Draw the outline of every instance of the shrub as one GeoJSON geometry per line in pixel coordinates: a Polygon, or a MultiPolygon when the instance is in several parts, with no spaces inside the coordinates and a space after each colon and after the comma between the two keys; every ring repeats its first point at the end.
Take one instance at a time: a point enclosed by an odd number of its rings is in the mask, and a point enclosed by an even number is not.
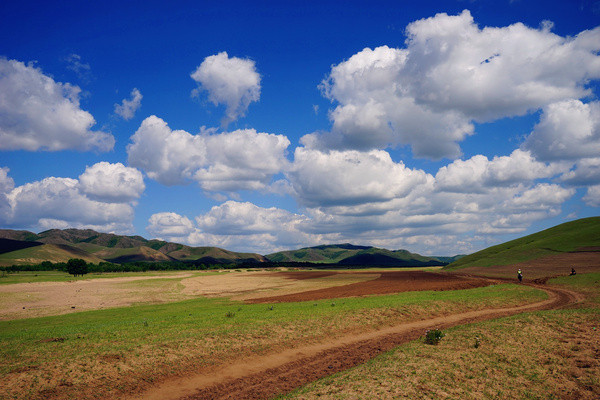
{"type": "Polygon", "coordinates": [[[83,276],[83,275],[88,273],[88,267],[86,262],[82,259],[69,259],[67,263],[67,272],[75,276],[79,275],[83,276]]]}
{"type": "Polygon", "coordinates": [[[427,330],[424,341],[427,344],[433,345],[437,345],[445,335],[441,330],[437,329],[427,330]]]}

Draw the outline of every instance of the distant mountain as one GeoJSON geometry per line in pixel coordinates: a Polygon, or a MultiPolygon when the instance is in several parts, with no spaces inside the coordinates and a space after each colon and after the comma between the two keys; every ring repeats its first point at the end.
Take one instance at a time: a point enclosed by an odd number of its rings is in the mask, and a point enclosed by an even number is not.
{"type": "Polygon", "coordinates": [[[430,257],[424,256],[404,250],[399,250],[393,251],[385,249],[367,246],[358,246],[345,243],[345,244],[324,245],[274,253],[265,256],[269,261],[276,262],[306,262],[332,264],[336,264],[349,266],[353,265],[394,266],[403,267],[445,265],[456,259],[453,257],[430,257]]]}
{"type": "Polygon", "coordinates": [[[591,217],[569,222],[530,235],[488,248],[461,258],[444,268],[452,270],[470,267],[483,267],[511,265],[534,260],[553,255],[586,251],[600,251],[600,217],[591,217]]]}
{"type": "Polygon", "coordinates": [[[0,265],[25,264],[36,263],[36,260],[58,262],[66,261],[70,258],[82,258],[94,263],[105,261],[120,263],[138,261],[191,261],[208,264],[225,263],[258,262],[267,261],[263,256],[253,253],[238,253],[215,247],[194,247],[154,239],[148,240],[140,236],[127,236],[103,233],[88,229],[52,229],[37,234],[27,231],[5,230],[0,230],[0,265]]]}
{"type": "Polygon", "coordinates": [[[52,229],[37,234],[27,231],[0,229],[0,265],[26,264],[39,263],[43,261],[63,262],[71,258],[82,258],[89,262],[97,263],[103,261],[122,263],[140,261],[157,262],[181,261],[208,264],[270,262],[297,262],[327,264],[337,264],[343,266],[394,266],[403,267],[445,265],[455,260],[455,257],[427,257],[404,250],[393,251],[369,246],[360,246],[349,244],[324,245],[275,253],[265,256],[253,253],[239,253],[215,247],[193,247],[154,239],[148,240],[140,236],[128,236],[102,233],[89,229],[52,229]]]}

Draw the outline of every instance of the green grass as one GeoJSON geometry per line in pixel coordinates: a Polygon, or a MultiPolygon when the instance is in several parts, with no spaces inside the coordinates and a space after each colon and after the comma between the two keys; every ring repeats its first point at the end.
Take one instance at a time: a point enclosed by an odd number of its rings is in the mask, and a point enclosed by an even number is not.
{"type": "Polygon", "coordinates": [[[509,265],[534,259],[553,254],[574,251],[582,247],[600,246],[600,217],[591,217],[565,223],[543,231],[495,246],[491,247],[461,258],[444,268],[448,270],[454,270],[474,266],[484,267],[498,265],[509,265]]]}
{"type": "Polygon", "coordinates": [[[564,276],[551,279],[549,283],[563,286],[585,293],[589,299],[596,302],[600,302],[600,273],[587,273],[583,274],[578,274],[574,276],[564,276]]]}
{"type": "Polygon", "coordinates": [[[456,327],[444,331],[446,335],[437,346],[429,346],[418,340],[403,345],[366,363],[307,385],[280,399],[422,399],[441,398],[464,399],[553,399],[572,398],[593,399],[600,397],[600,364],[597,360],[597,353],[600,349],[598,334],[600,330],[600,313],[595,309],[562,310],[528,313],[496,320],[456,327]],[[479,347],[474,345],[479,337],[479,347]]]}
{"type": "Polygon", "coordinates": [[[372,329],[384,324],[436,315],[486,307],[497,307],[536,301],[546,298],[546,293],[529,287],[516,285],[499,285],[459,291],[437,292],[411,292],[394,295],[276,304],[249,304],[204,298],[157,305],[139,305],[125,308],[91,311],[58,316],[0,322],[0,376],[13,379],[16,371],[32,370],[21,377],[21,386],[16,390],[9,381],[0,390],[0,397],[11,395],[19,397],[19,393],[37,393],[50,383],[44,379],[64,377],[66,371],[70,371],[68,385],[61,389],[74,391],[92,388],[96,392],[125,390],[157,375],[183,373],[187,369],[226,361],[229,357],[256,354],[346,333],[358,329],[372,329]],[[121,361],[108,365],[103,362],[103,357],[116,357],[121,361]],[[102,381],[98,375],[117,374],[114,380],[102,381]],[[115,372],[115,367],[129,371],[126,375],[115,372]]]}
{"type": "Polygon", "coordinates": [[[212,271],[207,272],[201,271],[178,271],[159,271],[137,272],[126,272],[90,273],[83,276],[74,277],[65,272],[57,271],[36,271],[32,272],[26,271],[10,273],[0,273],[0,284],[30,283],[35,282],[65,282],[77,280],[104,279],[123,277],[146,277],[170,275],[181,273],[187,273],[193,276],[218,274],[220,272],[212,271]]]}

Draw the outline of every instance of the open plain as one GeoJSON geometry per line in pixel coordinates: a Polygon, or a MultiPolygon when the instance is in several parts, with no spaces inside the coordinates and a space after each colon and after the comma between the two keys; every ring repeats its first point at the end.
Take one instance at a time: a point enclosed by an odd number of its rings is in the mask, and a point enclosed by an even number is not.
{"type": "Polygon", "coordinates": [[[425,271],[395,269],[291,271],[238,270],[234,271],[161,273],[119,277],[116,273],[104,278],[67,280],[63,282],[38,282],[44,278],[38,273],[37,282],[0,285],[2,296],[2,320],[0,326],[2,349],[0,397],[20,399],[114,398],[151,399],[209,398],[264,399],[282,395],[313,381],[361,364],[402,344],[421,337],[428,328],[443,328],[525,312],[581,304],[585,295],[571,289],[536,285],[517,285],[506,280],[443,273],[430,268],[425,271]]]}

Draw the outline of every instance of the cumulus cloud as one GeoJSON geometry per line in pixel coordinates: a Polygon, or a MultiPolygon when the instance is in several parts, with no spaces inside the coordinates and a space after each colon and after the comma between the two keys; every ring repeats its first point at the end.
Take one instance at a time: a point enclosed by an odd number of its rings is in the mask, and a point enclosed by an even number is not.
{"type": "Polygon", "coordinates": [[[79,100],[80,88],[66,83],[56,82],[31,64],[27,65],[19,61],[0,58],[0,150],[23,150],[34,151],[38,150],[57,151],[66,149],[108,151],[113,148],[115,141],[113,135],[100,131],[92,131],[91,128],[95,123],[93,116],[80,108],[79,100]]]}
{"type": "Polygon", "coordinates": [[[294,162],[290,170],[287,174],[298,198],[301,203],[311,206],[357,205],[365,203],[382,202],[404,196],[418,185],[426,182],[427,174],[420,170],[413,170],[406,167],[402,162],[396,164],[387,152],[379,150],[374,150],[367,152],[361,152],[352,150],[323,152],[316,150],[298,147],[295,152],[294,162]]]}
{"type": "Polygon", "coordinates": [[[197,181],[204,190],[215,191],[259,190],[266,188],[273,176],[281,171],[287,163],[285,152],[290,143],[286,136],[257,132],[252,129],[239,130],[217,134],[210,132],[202,132],[196,136],[181,130],[171,130],[163,119],[152,116],[145,119],[131,139],[132,143],[127,148],[130,164],[145,171],[149,177],[167,185],[183,184],[191,180],[197,181]]]}
{"type": "Polygon", "coordinates": [[[292,248],[309,244],[316,244],[320,237],[315,235],[309,235],[300,231],[299,226],[307,220],[306,216],[273,207],[267,208],[260,207],[248,202],[228,201],[220,205],[213,207],[207,213],[197,216],[195,225],[186,217],[170,212],[159,213],[151,216],[147,230],[151,233],[169,240],[175,240],[195,246],[214,246],[245,251],[267,253],[292,248]]]}
{"type": "Polygon", "coordinates": [[[539,29],[530,28],[520,23],[498,28],[492,27],[479,28],[466,9],[459,15],[438,14],[434,17],[416,21],[408,25],[406,47],[401,49],[384,46],[373,49],[365,49],[332,68],[330,75],[321,85],[324,95],[338,105],[329,113],[333,124],[331,132],[306,135],[302,144],[315,148],[350,148],[361,149],[384,148],[391,145],[410,145],[415,156],[435,158],[449,157],[454,159],[460,155],[459,142],[474,132],[473,122],[489,122],[503,117],[523,115],[552,103],[590,95],[592,91],[584,86],[587,81],[600,77],[600,28],[582,32],[574,37],[564,38],[550,32],[551,25],[545,24],[539,29]]]}
{"type": "Polygon", "coordinates": [[[576,186],[582,186],[600,184],[600,157],[596,158],[587,158],[578,161],[573,169],[563,174],[560,178],[560,180],[568,184],[576,186]]]}
{"type": "Polygon", "coordinates": [[[491,188],[502,186],[508,186],[533,181],[538,179],[551,177],[565,170],[565,164],[548,164],[538,161],[527,151],[517,149],[508,156],[496,156],[491,160],[482,155],[477,155],[467,160],[457,160],[441,168],[436,175],[436,183],[438,190],[449,192],[468,193],[486,192],[491,188]]]}
{"type": "MultiPolygon", "coordinates": [[[[208,98],[215,106],[222,104],[226,106],[226,114],[222,121],[223,126],[226,126],[240,117],[244,116],[251,102],[259,101],[260,96],[261,84],[261,78],[256,70],[255,61],[234,57],[230,58],[225,51],[205,58],[198,68],[190,76],[199,84],[201,89],[208,91],[208,98]]],[[[198,93],[197,89],[194,94],[198,93]]]]}
{"type": "Polygon", "coordinates": [[[106,162],[100,162],[90,167],[88,166],[83,174],[79,176],[79,182],[81,191],[87,196],[92,199],[100,201],[117,203],[122,202],[130,202],[139,198],[145,189],[142,173],[138,169],[127,167],[120,163],[113,164],[106,162]]]}
{"type": "Polygon", "coordinates": [[[86,227],[103,231],[128,233],[133,230],[132,224],[134,212],[132,199],[138,197],[143,187],[137,179],[130,180],[124,179],[136,174],[119,164],[98,163],[92,167],[88,167],[80,179],[52,177],[15,187],[7,174],[7,169],[0,169],[0,184],[8,203],[6,211],[0,214],[0,222],[5,226],[32,229],[64,228],[65,227],[82,228],[86,227]],[[112,189],[109,177],[113,177],[112,189]]]}
{"type": "Polygon", "coordinates": [[[126,120],[132,119],[136,112],[141,106],[141,101],[143,97],[140,91],[136,87],[130,92],[131,99],[123,99],[122,104],[114,104],[114,112],[121,117],[126,120]]]}
{"type": "Polygon", "coordinates": [[[10,210],[11,206],[7,195],[11,192],[14,187],[14,182],[12,178],[8,175],[9,169],[5,167],[0,168],[0,221],[6,221],[9,215],[10,210]]]}
{"type": "Polygon", "coordinates": [[[600,207],[600,185],[593,185],[595,186],[590,186],[587,188],[587,192],[585,196],[583,197],[583,201],[589,206],[596,207],[600,207]]]}
{"type": "Polygon", "coordinates": [[[525,141],[523,147],[530,150],[538,159],[547,161],[564,160],[576,160],[591,157],[600,157],[600,102],[596,101],[587,104],[575,99],[569,99],[559,102],[550,104],[544,109],[539,122],[525,141]]]}
{"type": "Polygon", "coordinates": [[[149,224],[146,229],[153,235],[159,238],[167,238],[173,241],[186,241],[187,237],[195,231],[194,223],[186,217],[180,215],[172,212],[163,212],[161,213],[153,214],[149,220],[149,224]]]}

